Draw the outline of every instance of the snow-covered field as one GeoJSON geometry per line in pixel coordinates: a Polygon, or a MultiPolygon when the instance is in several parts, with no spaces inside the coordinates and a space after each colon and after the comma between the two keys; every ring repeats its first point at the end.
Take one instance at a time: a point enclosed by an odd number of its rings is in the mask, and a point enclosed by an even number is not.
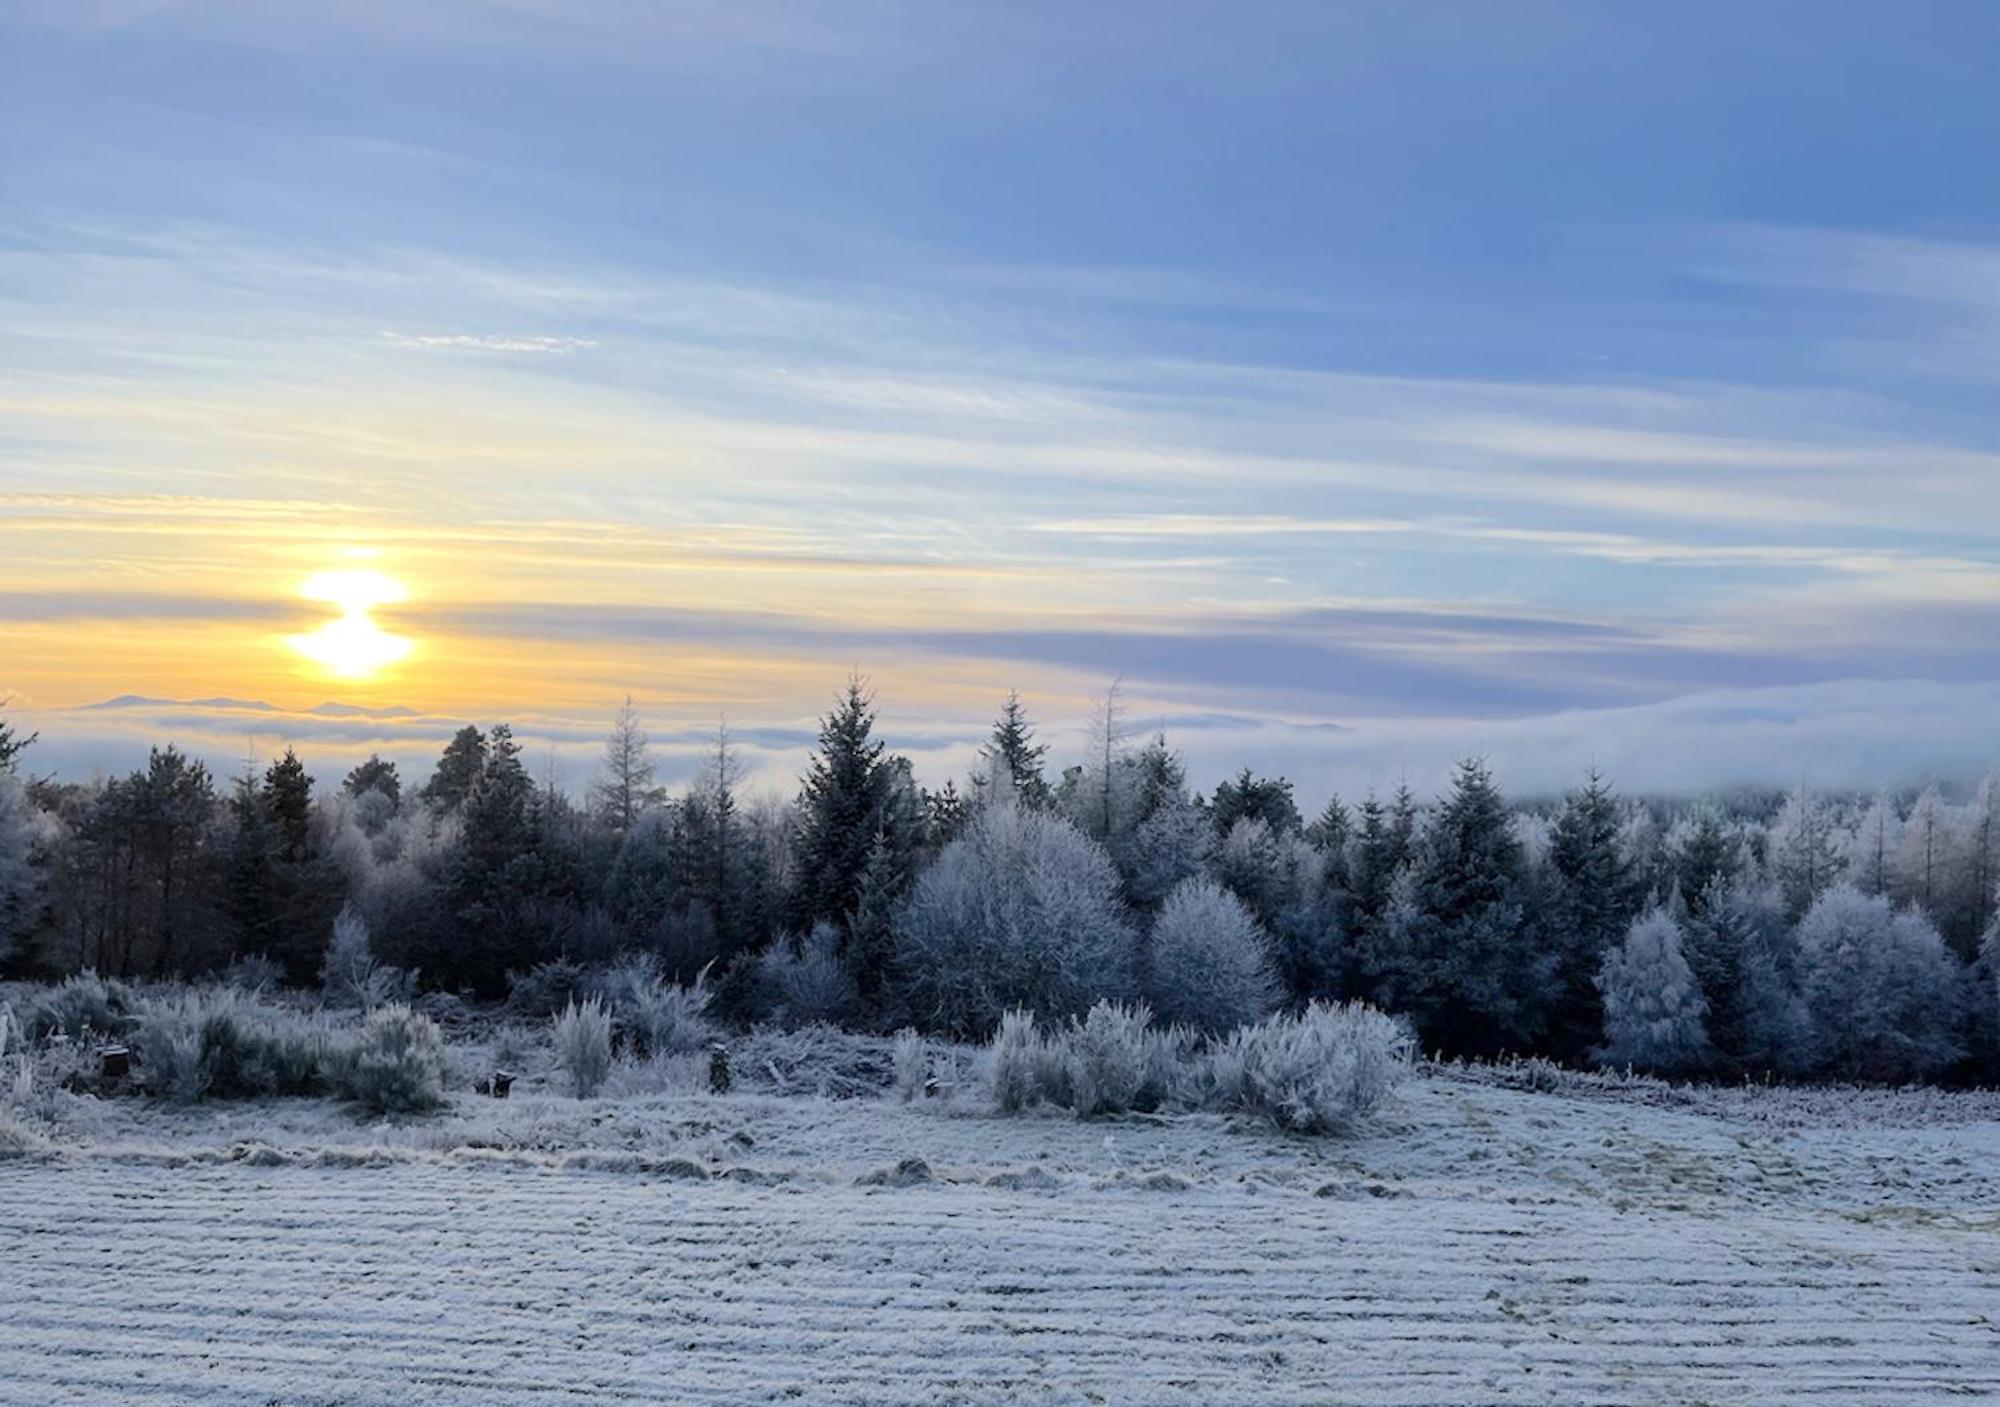
{"type": "Polygon", "coordinates": [[[187,1404],[850,1403],[1593,1403],[2000,1400],[2000,1111],[1992,1096],[1727,1090],[1677,1097],[1657,1087],[1566,1081],[1558,1093],[1513,1088],[1473,1073],[1432,1069],[1411,1084],[1366,1137],[1310,1141],[1217,1115],[1079,1123],[1059,1114],[1002,1120],[975,1107],[763,1095],[639,1095],[588,1103],[533,1091],[503,1103],[461,1094],[440,1118],[372,1128],[317,1102],[167,1108],[115,1100],[54,1158],[0,1162],[0,1401],[187,1404]]]}

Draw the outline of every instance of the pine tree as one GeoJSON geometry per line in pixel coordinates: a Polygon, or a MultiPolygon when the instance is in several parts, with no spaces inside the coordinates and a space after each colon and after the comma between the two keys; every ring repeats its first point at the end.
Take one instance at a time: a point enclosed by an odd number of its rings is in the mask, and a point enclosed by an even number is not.
{"type": "Polygon", "coordinates": [[[1599,977],[1604,1017],[1604,1043],[1594,1054],[1601,1065],[1626,1066],[1663,1073],[1681,1073],[1700,1068],[1709,1059],[1709,1044],[1704,1022],[1707,1007],[1694,973],[1686,959],[1680,927],[1660,909],[1631,922],[1624,940],[1607,954],[1599,977]]]}
{"type": "Polygon", "coordinates": [[[856,906],[847,923],[846,961],[859,993],[871,1002],[879,997],[887,981],[894,951],[894,925],[897,908],[910,880],[885,832],[877,832],[861,876],[856,906]]]}
{"type": "Polygon", "coordinates": [[[343,782],[343,789],[348,796],[358,798],[372,791],[385,796],[393,809],[400,806],[401,792],[399,770],[394,762],[385,760],[372,752],[367,760],[350,771],[343,782]]]}
{"type": "Polygon", "coordinates": [[[659,803],[663,793],[655,784],[655,769],[649,754],[649,741],[629,694],[615,716],[606,741],[600,775],[590,792],[594,809],[612,835],[621,837],[628,833],[642,812],[659,803]]]}
{"type": "Polygon", "coordinates": [[[484,742],[484,765],[459,806],[459,829],[446,874],[448,921],[439,935],[446,940],[421,963],[426,972],[449,983],[469,982],[488,995],[500,989],[509,967],[524,966],[538,957],[533,936],[515,919],[522,902],[537,891],[540,875],[536,849],[537,829],[532,807],[534,789],[507,724],[497,724],[484,742]]]}
{"type": "Polygon", "coordinates": [[[1307,828],[1307,837],[1325,858],[1328,881],[1344,889],[1348,883],[1347,849],[1353,829],[1349,813],[1338,795],[1333,795],[1320,815],[1307,828]]]}
{"type": "Polygon", "coordinates": [[[279,892],[277,831],[270,818],[267,794],[259,789],[253,776],[247,773],[238,779],[230,801],[231,836],[225,876],[224,909],[234,928],[234,955],[266,954],[276,937],[284,908],[279,892]]]}
{"type": "MultiPolygon", "coordinates": [[[[38,734],[31,733],[24,736],[4,719],[0,717],[0,774],[11,774],[16,771],[20,755],[38,740],[38,734]]],[[[0,699],[0,709],[4,709],[12,699],[0,699]]]]}
{"type": "Polygon", "coordinates": [[[1034,742],[1034,730],[1028,719],[1018,691],[1010,691],[999,718],[995,721],[990,739],[978,752],[985,770],[974,782],[983,788],[1004,775],[1012,798],[1017,804],[1034,809],[1044,808],[1052,802],[1052,791],[1043,774],[1043,762],[1047,748],[1034,742]]]}
{"type": "Polygon", "coordinates": [[[960,835],[970,816],[971,809],[964,796],[959,793],[953,781],[949,777],[936,792],[925,791],[922,796],[925,815],[925,850],[932,856],[960,835]]]}
{"type": "Polygon", "coordinates": [[[468,725],[457,732],[445,748],[435,771],[421,791],[421,798],[439,814],[453,814],[462,806],[480,780],[487,762],[488,742],[477,727],[468,725]]]}

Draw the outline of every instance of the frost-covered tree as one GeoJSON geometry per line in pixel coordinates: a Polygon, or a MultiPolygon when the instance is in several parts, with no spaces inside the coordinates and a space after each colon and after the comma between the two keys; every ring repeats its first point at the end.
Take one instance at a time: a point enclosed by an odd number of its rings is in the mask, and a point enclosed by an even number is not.
{"type": "Polygon", "coordinates": [[[1325,859],[1297,829],[1276,833],[1261,817],[1245,815],[1232,827],[1214,853],[1213,868],[1218,880],[1247,905],[1258,922],[1273,937],[1280,974],[1290,994],[1305,999],[1332,997],[1340,992],[1345,955],[1344,895],[1327,884],[1325,859]]]}
{"type": "Polygon", "coordinates": [[[1971,935],[1981,935],[2000,918],[2000,768],[1985,777],[1974,797],[1967,822],[1965,838],[1965,882],[1970,901],[1964,930],[1971,935]]]}
{"type": "Polygon", "coordinates": [[[1349,942],[1344,990],[1385,1005],[1388,996],[1383,985],[1392,971],[1401,971],[1400,948],[1388,942],[1382,930],[1397,876],[1410,870],[1414,857],[1417,809],[1411,789],[1403,785],[1386,805],[1371,791],[1360,805],[1346,847],[1349,942]]]}
{"type": "Polygon", "coordinates": [[[1896,866],[1902,843],[1903,823],[1892,800],[1885,792],[1876,796],[1847,839],[1845,868],[1850,881],[1865,895],[1890,895],[1895,884],[1896,866]]]}
{"type": "Polygon", "coordinates": [[[1963,1011],[1963,970],[1927,917],[1912,909],[1896,912],[1885,897],[1865,895],[1844,883],[1824,893],[1797,925],[1802,993],[1813,1023],[1819,1069],[1848,1080],[1899,1081],[1928,1075],[1960,1058],[1959,1025],[1963,1011]]]}
{"type": "Polygon", "coordinates": [[[1840,878],[1840,857],[1832,818],[1823,800],[1801,787],[1789,795],[1766,836],[1767,867],[1780,886],[1790,913],[1800,916],[1840,878]]]}
{"type": "Polygon", "coordinates": [[[1903,828],[1902,841],[1894,860],[1894,896],[1902,902],[1917,905],[1936,922],[1943,915],[1951,887],[1955,845],[1950,809],[1934,786],[1925,790],[1917,799],[1903,828]]]}
{"type": "Polygon", "coordinates": [[[595,815],[615,838],[627,834],[642,813],[663,800],[663,792],[655,783],[655,768],[650,756],[649,740],[630,694],[614,715],[597,778],[591,789],[591,803],[595,815]]]}
{"type": "Polygon", "coordinates": [[[1182,1025],[1216,1035],[1260,1019],[1277,1005],[1281,991],[1274,968],[1271,940],[1239,898],[1212,881],[1189,878],[1168,895],[1155,922],[1147,948],[1145,991],[1155,1016],[1166,1025],[1182,1025]]]}
{"type": "Polygon", "coordinates": [[[1693,906],[1684,931],[1684,952],[1700,984],[1708,1012],[1707,1029],[1719,1063],[1724,1070],[1793,1073],[1806,1068],[1812,1055],[1810,1023],[1798,990],[1798,968],[1795,935],[1786,917],[1782,895],[1772,883],[1717,879],[1693,906]]]}
{"type": "Polygon", "coordinates": [[[981,813],[918,879],[896,925],[898,982],[912,1016],[931,1029],[963,1035],[984,1034],[1007,1009],[1019,1007],[1047,1019],[1079,1014],[1099,999],[1125,999],[1135,990],[1135,938],[1119,899],[1119,876],[1102,850],[1060,816],[1011,808],[981,813]]]}
{"type": "Polygon", "coordinates": [[[1143,911],[1154,911],[1178,884],[1201,873],[1214,847],[1213,833],[1206,813],[1191,800],[1181,795],[1158,805],[1133,834],[1124,875],[1127,893],[1133,905],[1143,911]]]}
{"type": "Polygon", "coordinates": [[[1632,1067],[1662,1073],[1685,1073],[1701,1068],[1711,1056],[1705,1022],[1707,1005],[1694,972],[1686,958],[1681,927],[1663,910],[1656,908],[1631,923],[1623,940],[1606,957],[1598,979],[1602,995],[1604,1042],[1594,1054],[1600,1064],[1632,1067]]]}

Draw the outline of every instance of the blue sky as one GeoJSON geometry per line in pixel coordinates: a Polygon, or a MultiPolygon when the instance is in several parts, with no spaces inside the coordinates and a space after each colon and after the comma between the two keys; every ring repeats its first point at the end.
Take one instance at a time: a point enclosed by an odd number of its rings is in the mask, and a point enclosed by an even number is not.
{"type": "Polygon", "coordinates": [[[0,19],[0,543],[0,678],[77,769],[118,763],[131,740],[72,710],[108,695],[265,697],[329,750],[370,741],[298,711],[329,697],[537,720],[557,748],[632,690],[665,731],[723,712],[788,737],[851,664],[871,672],[893,717],[948,770],[1002,689],[1019,683],[1059,736],[1119,671],[1141,717],[1182,722],[1198,767],[1243,755],[1343,788],[1475,750],[1543,787],[1596,758],[1648,785],[1799,774],[1862,782],[1987,764],[2000,655],[2000,452],[1990,408],[2000,369],[2000,103],[1991,80],[2000,13],[1986,5],[1359,4],[1188,6],[348,3],[311,17],[288,5],[15,0],[0,19]],[[312,678],[279,644],[311,617],[297,579],[360,553],[412,586],[394,621],[425,648],[366,687],[312,678]],[[1652,743],[1667,729],[1688,741],[1677,768],[1652,743]]]}

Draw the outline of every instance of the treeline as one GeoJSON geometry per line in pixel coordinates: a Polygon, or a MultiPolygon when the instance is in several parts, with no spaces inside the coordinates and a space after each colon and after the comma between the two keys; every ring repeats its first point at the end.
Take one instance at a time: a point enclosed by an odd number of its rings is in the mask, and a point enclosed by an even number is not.
{"type": "Polygon", "coordinates": [[[1408,1019],[1428,1050],[1469,1056],[1513,1052],[1711,1075],[1992,1078],[1999,1070],[2000,772],[1967,800],[1788,796],[1773,816],[1723,801],[1635,802],[1593,774],[1555,805],[1511,808],[1480,761],[1462,762],[1444,796],[1422,802],[1406,787],[1303,815],[1288,780],[1243,772],[1199,796],[1166,738],[1127,736],[1114,689],[1102,702],[1085,759],[1053,775],[1018,696],[1007,699],[971,777],[928,791],[877,736],[873,696],[856,678],[827,715],[799,794],[789,802],[746,797],[726,731],[699,777],[674,796],[657,785],[645,734],[629,702],[613,723],[600,772],[584,805],[531,779],[508,726],[461,729],[419,787],[378,757],[322,788],[294,752],[226,787],[171,745],[153,751],[146,769],[95,786],[24,780],[18,763],[30,740],[0,725],[0,960],[12,975],[188,976],[233,968],[304,986],[361,963],[423,987],[492,999],[577,989],[588,970],[641,953],[682,983],[708,972],[721,1013],[737,1021],[816,1021],[983,1036],[1016,1006],[1058,1018],[1105,998],[1148,1001],[1159,1017],[1213,1033],[1309,1001],[1363,999],[1408,1019]]]}

